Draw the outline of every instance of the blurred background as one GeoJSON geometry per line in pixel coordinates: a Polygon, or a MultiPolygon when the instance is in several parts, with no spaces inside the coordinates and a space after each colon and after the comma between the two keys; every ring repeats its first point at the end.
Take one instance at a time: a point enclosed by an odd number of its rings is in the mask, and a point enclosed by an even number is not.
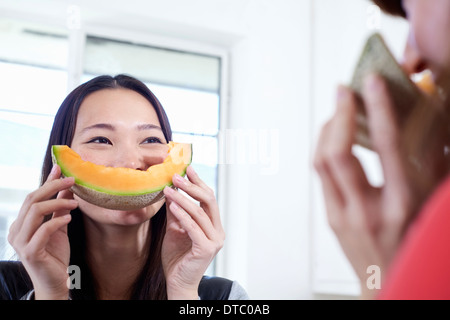
{"type": "MultiPolygon", "coordinates": [[[[150,0],[107,1],[103,0],[0,0],[0,259],[13,259],[14,253],[6,241],[9,226],[15,218],[26,195],[38,187],[42,162],[54,115],[67,94],[78,85],[97,75],[127,73],[145,82],[156,95],[168,113],[176,141],[194,143],[194,167],[217,195],[227,236],[224,247],[208,270],[208,274],[226,277],[242,283],[252,299],[354,299],[359,293],[358,281],[327,224],[319,181],[311,164],[318,132],[333,111],[336,84],[348,83],[365,40],[373,31],[382,33],[397,58],[401,58],[408,28],[404,21],[383,15],[369,0],[175,0],[158,1],[150,0]]],[[[383,181],[376,156],[364,150],[355,148],[372,183],[379,184],[383,181]]]]}

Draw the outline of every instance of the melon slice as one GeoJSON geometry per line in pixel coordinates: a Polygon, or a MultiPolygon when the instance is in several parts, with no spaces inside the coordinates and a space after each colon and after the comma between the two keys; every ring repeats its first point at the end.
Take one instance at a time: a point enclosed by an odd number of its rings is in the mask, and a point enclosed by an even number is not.
{"type": "Polygon", "coordinates": [[[168,145],[168,154],[163,163],[149,167],[146,171],[124,168],[109,167],[82,160],[78,154],[66,145],[52,145],[52,161],[60,166],[63,177],[75,177],[75,184],[71,190],[75,194],[86,201],[101,207],[117,210],[133,210],[145,207],[163,198],[163,189],[167,186],[173,186],[172,180],[173,174],[185,175],[188,166],[192,160],[192,144],[178,143],[171,141],[168,145]]]}

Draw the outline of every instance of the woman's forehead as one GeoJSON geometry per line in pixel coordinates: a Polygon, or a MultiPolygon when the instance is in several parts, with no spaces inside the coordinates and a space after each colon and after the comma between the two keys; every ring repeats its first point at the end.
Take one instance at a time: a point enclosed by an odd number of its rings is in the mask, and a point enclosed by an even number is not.
{"type": "Polygon", "coordinates": [[[147,99],[135,91],[127,89],[103,89],[98,91],[94,92],[87,96],[81,104],[78,114],[77,121],[88,122],[108,121],[108,119],[134,120],[147,123],[151,123],[155,122],[159,124],[159,120],[154,107],[147,99]]]}

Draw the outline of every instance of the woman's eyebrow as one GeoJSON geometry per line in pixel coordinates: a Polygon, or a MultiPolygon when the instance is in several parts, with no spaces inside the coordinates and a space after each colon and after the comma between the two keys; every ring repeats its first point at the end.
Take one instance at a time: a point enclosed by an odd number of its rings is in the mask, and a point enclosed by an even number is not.
{"type": "Polygon", "coordinates": [[[83,128],[81,132],[83,132],[94,129],[106,129],[111,131],[115,131],[115,127],[113,125],[105,123],[99,123],[83,128]]]}
{"type": "Polygon", "coordinates": [[[162,131],[161,127],[153,124],[142,124],[137,126],[137,129],[141,131],[142,130],[144,130],[157,129],[162,131]]]}
{"type": "MultiPolygon", "coordinates": [[[[112,124],[104,123],[99,123],[83,128],[81,132],[90,131],[88,130],[97,129],[106,129],[111,131],[115,131],[116,129],[112,124]]],[[[153,124],[141,124],[136,126],[137,130],[141,131],[144,130],[156,129],[162,131],[161,127],[153,124]]]]}

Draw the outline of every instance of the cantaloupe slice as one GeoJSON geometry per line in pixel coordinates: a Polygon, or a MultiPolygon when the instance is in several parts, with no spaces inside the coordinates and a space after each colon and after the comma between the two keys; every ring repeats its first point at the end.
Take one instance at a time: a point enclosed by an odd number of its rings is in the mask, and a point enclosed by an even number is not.
{"type": "Polygon", "coordinates": [[[60,166],[63,177],[75,177],[75,183],[71,190],[81,198],[88,202],[105,208],[119,210],[133,210],[145,207],[163,198],[163,189],[167,186],[173,186],[172,180],[173,174],[185,175],[188,166],[192,160],[192,144],[177,143],[171,141],[168,145],[168,154],[163,163],[151,166],[145,171],[126,168],[109,167],[82,160],[78,154],[66,145],[52,145],[52,161],[60,166]]]}
{"type": "Polygon", "coordinates": [[[361,98],[363,94],[364,79],[370,74],[377,74],[383,77],[387,85],[393,105],[393,110],[400,128],[404,126],[405,122],[418,105],[420,105],[427,96],[434,94],[435,88],[430,75],[425,74],[419,83],[414,83],[411,78],[403,69],[391,52],[383,38],[378,32],[369,37],[364,47],[354,71],[350,86],[358,95],[358,103],[356,120],[357,122],[357,127],[355,140],[357,144],[368,149],[373,150],[365,107],[361,98]]]}

